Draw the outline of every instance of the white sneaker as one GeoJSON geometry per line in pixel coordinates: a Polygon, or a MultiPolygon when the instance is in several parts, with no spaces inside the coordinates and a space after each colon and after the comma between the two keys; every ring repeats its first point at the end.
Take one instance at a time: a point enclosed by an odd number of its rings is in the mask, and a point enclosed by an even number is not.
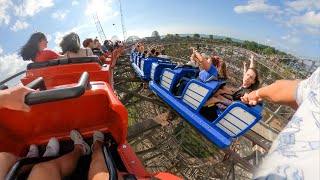
{"type": "Polygon", "coordinates": [[[104,140],[104,135],[101,131],[97,130],[95,132],[94,130],[93,137],[93,142],[91,146],[91,151],[93,151],[93,147],[95,142],[98,141],[102,142],[103,144],[104,140]]]}
{"type": "Polygon", "coordinates": [[[184,64],[182,64],[178,63],[177,66],[176,65],[174,69],[176,69],[184,67],[184,64]]]}
{"type": "Polygon", "coordinates": [[[83,138],[80,133],[76,130],[72,130],[70,133],[70,137],[74,142],[75,145],[78,144],[82,145],[83,149],[83,155],[89,155],[91,151],[90,152],[90,147],[83,139],[83,138]]]}
{"type": "Polygon", "coordinates": [[[54,137],[50,138],[50,139],[47,145],[45,153],[44,152],[43,157],[53,156],[57,156],[59,153],[60,146],[59,144],[59,140],[58,142],[57,138],[54,137]]]}
{"type": "Polygon", "coordinates": [[[39,157],[39,150],[37,146],[38,145],[33,144],[31,145],[30,145],[28,153],[27,153],[26,157],[32,158],[33,157],[39,157]]]}
{"type": "Polygon", "coordinates": [[[190,61],[185,64],[194,68],[198,68],[199,67],[199,63],[198,65],[197,63],[193,61],[190,61]]]}

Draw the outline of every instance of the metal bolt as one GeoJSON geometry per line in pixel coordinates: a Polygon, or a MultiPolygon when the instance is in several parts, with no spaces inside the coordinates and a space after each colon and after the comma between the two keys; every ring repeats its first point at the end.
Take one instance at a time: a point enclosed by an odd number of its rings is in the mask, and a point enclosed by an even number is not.
{"type": "Polygon", "coordinates": [[[131,161],[131,164],[135,164],[135,161],[131,161]]]}
{"type": "Polygon", "coordinates": [[[125,149],[126,149],[126,145],[123,145],[122,148],[125,149]]]}

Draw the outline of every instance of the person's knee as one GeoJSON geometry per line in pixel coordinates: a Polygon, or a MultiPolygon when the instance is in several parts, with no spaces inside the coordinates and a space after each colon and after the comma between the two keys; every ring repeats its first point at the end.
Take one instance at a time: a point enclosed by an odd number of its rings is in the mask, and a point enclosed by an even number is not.
{"type": "Polygon", "coordinates": [[[91,177],[89,177],[89,180],[102,180],[109,179],[110,176],[108,172],[100,172],[96,174],[91,177]]]}
{"type": "Polygon", "coordinates": [[[45,171],[49,170],[49,171],[57,169],[55,165],[56,164],[54,164],[49,161],[47,162],[36,164],[33,168],[33,170],[41,171],[45,171]]]}
{"type": "Polygon", "coordinates": [[[51,174],[51,175],[56,174],[60,174],[59,170],[58,169],[55,165],[55,164],[47,162],[43,162],[45,163],[41,163],[37,164],[33,167],[29,177],[30,180],[34,179],[34,177],[41,177],[51,174]]]}
{"type": "Polygon", "coordinates": [[[11,153],[5,152],[0,152],[0,162],[16,161],[18,160],[18,157],[11,153]]]}
{"type": "Polygon", "coordinates": [[[14,164],[18,161],[19,157],[18,157],[11,153],[5,152],[0,152],[0,179],[4,179],[6,176],[8,172],[14,164]]]}

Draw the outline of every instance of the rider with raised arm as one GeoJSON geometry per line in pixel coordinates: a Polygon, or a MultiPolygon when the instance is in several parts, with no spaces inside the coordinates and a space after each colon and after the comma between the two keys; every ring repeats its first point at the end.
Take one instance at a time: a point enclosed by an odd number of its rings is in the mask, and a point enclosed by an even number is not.
{"type": "Polygon", "coordinates": [[[211,106],[212,104],[216,104],[220,109],[224,109],[234,101],[240,101],[242,96],[246,93],[248,93],[259,88],[260,82],[257,70],[254,67],[254,56],[255,55],[251,54],[249,60],[250,58],[250,66],[248,70],[247,70],[245,61],[243,63],[244,67],[242,84],[236,91],[232,91],[228,88],[224,86],[220,89],[217,90],[214,94],[204,105],[205,106],[211,106]]]}

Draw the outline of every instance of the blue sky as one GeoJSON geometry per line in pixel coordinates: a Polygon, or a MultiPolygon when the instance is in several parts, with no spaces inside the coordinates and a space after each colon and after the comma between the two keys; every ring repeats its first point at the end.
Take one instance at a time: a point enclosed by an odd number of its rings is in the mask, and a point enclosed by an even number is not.
{"type": "MultiPolygon", "coordinates": [[[[201,0],[197,1],[185,0],[164,0],[160,1],[142,0],[122,0],[124,18],[128,36],[135,35],[142,37],[151,35],[152,31],[156,30],[162,35],[169,33],[200,33],[227,36],[244,40],[250,40],[269,45],[298,56],[320,58],[320,0],[314,0],[240,0],[235,1],[215,0],[201,0]]],[[[34,31],[41,31],[48,35],[49,49],[60,51],[58,44],[65,33],[73,31],[79,33],[81,40],[87,37],[94,37],[98,36],[91,14],[93,10],[97,11],[107,38],[117,35],[121,39],[123,39],[121,26],[118,0],[94,0],[94,8],[90,8],[87,0],[0,0],[0,69],[1,77],[5,77],[26,66],[16,54],[34,31]]]]}

